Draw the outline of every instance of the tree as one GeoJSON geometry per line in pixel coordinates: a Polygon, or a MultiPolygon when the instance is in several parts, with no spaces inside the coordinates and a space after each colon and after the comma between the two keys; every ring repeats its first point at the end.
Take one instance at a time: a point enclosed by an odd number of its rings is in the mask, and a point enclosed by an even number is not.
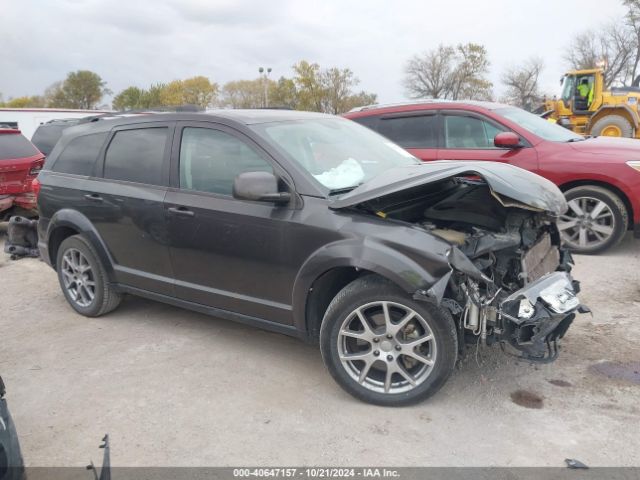
{"type": "Polygon", "coordinates": [[[143,108],[142,102],[145,91],[137,87],[132,86],[125,89],[115,96],[112,103],[113,108],[117,110],[131,110],[143,108]]]}
{"type": "Polygon", "coordinates": [[[543,68],[543,62],[541,58],[533,57],[521,65],[510,68],[505,71],[502,76],[502,82],[506,87],[505,101],[509,103],[525,109],[529,111],[533,110],[542,100],[542,96],[539,89],[539,76],[543,68]]]}
{"type": "Polygon", "coordinates": [[[27,96],[11,98],[2,104],[7,108],[38,108],[45,107],[45,101],[43,97],[35,95],[36,96],[27,96]]]}
{"type": "Polygon", "coordinates": [[[404,84],[409,96],[415,98],[466,99],[484,100],[491,99],[493,85],[486,77],[490,65],[485,47],[474,43],[468,43],[455,46],[441,45],[434,50],[428,51],[420,55],[415,55],[406,63],[404,84]]]}
{"type": "Polygon", "coordinates": [[[253,80],[237,80],[228,82],[222,87],[221,102],[222,106],[233,108],[259,108],[263,106],[264,98],[264,80],[260,78],[253,80]]]}
{"type": "Polygon", "coordinates": [[[101,100],[103,96],[112,93],[106,87],[106,82],[104,82],[98,74],[87,70],[77,70],[79,71],[69,73],[67,77],[63,82],[55,84],[50,89],[50,107],[84,109],[94,109],[101,100]]]}
{"type": "Polygon", "coordinates": [[[617,82],[626,85],[633,79],[637,66],[632,67],[632,62],[638,53],[638,41],[632,29],[628,25],[616,22],[604,25],[596,30],[587,30],[576,36],[565,54],[565,59],[572,69],[584,69],[603,68],[606,88],[617,82]]]}
{"type": "Polygon", "coordinates": [[[211,82],[206,76],[197,76],[183,80],[182,84],[183,88],[183,101],[185,104],[196,105],[202,108],[206,108],[212,105],[218,93],[218,85],[211,82]]]}
{"type": "Polygon", "coordinates": [[[354,95],[353,88],[360,82],[349,68],[342,69],[335,67],[323,69],[316,63],[312,63],[302,60],[292,67],[295,74],[293,80],[296,90],[297,103],[296,108],[300,110],[309,110],[335,114],[344,113],[361,101],[375,100],[376,94],[362,92],[354,95]]]}
{"type": "Polygon", "coordinates": [[[269,105],[278,108],[283,108],[296,109],[298,104],[298,94],[294,80],[284,77],[280,77],[277,82],[270,82],[269,89],[269,105]]]}

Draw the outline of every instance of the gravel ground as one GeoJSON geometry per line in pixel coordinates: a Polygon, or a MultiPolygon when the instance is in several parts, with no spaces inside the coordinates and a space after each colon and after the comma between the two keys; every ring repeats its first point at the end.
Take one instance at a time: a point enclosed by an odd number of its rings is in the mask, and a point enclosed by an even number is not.
{"type": "Polygon", "coordinates": [[[110,433],[112,462],[116,466],[323,465],[457,466],[563,466],[563,458],[576,458],[591,466],[640,465],[638,421],[640,414],[640,242],[628,237],[615,251],[596,257],[577,257],[574,274],[582,283],[581,300],[592,308],[593,316],[581,315],[567,334],[559,359],[550,365],[532,365],[504,355],[496,348],[467,357],[438,395],[414,407],[395,409],[371,406],[356,401],[338,388],[325,370],[318,350],[297,340],[129,296],[117,311],[99,319],[88,319],[74,313],[62,297],[55,273],[38,259],[10,260],[0,253],[0,365],[27,466],[84,466],[90,457],[100,462],[99,441],[105,432],[110,433]]]}

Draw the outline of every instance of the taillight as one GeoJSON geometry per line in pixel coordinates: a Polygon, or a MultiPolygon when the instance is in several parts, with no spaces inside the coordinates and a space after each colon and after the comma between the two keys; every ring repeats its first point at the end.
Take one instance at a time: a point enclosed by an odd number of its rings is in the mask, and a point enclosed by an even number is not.
{"type": "Polygon", "coordinates": [[[40,171],[43,167],[43,161],[39,161],[32,164],[29,174],[31,176],[37,176],[40,171]]]}
{"type": "Polygon", "coordinates": [[[39,178],[35,178],[32,182],[32,190],[36,197],[38,196],[41,188],[41,184],[38,179],[39,178]]]}

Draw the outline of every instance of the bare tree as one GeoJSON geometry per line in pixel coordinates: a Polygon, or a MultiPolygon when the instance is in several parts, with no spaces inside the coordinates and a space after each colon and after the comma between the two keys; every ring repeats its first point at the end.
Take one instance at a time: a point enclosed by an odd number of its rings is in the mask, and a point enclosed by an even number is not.
{"type": "Polygon", "coordinates": [[[415,98],[448,98],[450,95],[450,83],[454,67],[455,55],[455,49],[450,46],[440,45],[437,49],[428,51],[421,55],[416,55],[409,60],[404,71],[406,75],[404,83],[410,97],[415,98]]]}
{"type": "Polygon", "coordinates": [[[413,57],[408,61],[405,70],[404,84],[409,96],[415,98],[468,99],[486,100],[492,98],[492,83],[485,77],[488,72],[489,64],[486,49],[481,45],[469,43],[460,44],[455,47],[442,45],[435,49],[413,57]]]}
{"type": "Polygon", "coordinates": [[[532,57],[521,65],[510,68],[505,71],[501,77],[502,83],[506,86],[505,101],[530,111],[543,100],[539,88],[539,76],[543,68],[543,62],[541,58],[536,57],[532,57]]]}
{"type": "Polygon", "coordinates": [[[572,68],[581,69],[587,69],[603,67],[606,88],[615,83],[626,85],[632,80],[636,69],[630,66],[638,54],[638,38],[631,27],[626,24],[612,23],[603,26],[597,30],[588,30],[577,36],[568,49],[564,58],[572,68]]]}

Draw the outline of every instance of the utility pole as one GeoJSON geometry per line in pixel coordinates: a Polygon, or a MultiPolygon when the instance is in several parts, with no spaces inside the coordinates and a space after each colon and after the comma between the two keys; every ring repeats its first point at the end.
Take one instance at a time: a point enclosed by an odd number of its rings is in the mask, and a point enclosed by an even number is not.
{"type": "Polygon", "coordinates": [[[263,82],[264,94],[264,108],[268,108],[269,103],[268,102],[268,75],[271,73],[272,69],[271,67],[265,68],[261,67],[260,66],[258,70],[261,75],[261,76],[263,82]]]}

